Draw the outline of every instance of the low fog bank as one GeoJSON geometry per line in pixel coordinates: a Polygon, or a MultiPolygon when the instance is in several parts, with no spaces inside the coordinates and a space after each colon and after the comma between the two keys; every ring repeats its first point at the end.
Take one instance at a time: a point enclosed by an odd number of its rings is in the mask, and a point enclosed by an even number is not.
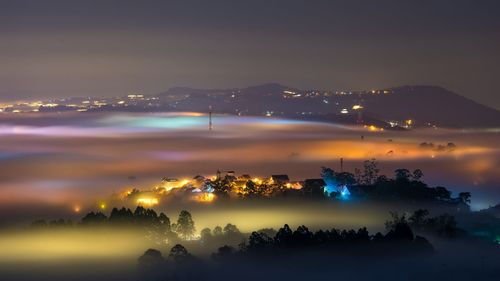
{"type": "Polygon", "coordinates": [[[0,277],[2,280],[15,281],[86,281],[92,280],[101,281],[138,281],[140,280],[136,270],[136,261],[108,261],[104,259],[96,260],[61,261],[53,262],[44,261],[40,262],[20,262],[12,263],[0,262],[0,277]]]}
{"type": "MultiPolygon", "coordinates": [[[[86,258],[61,260],[41,259],[34,261],[0,262],[0,275],[3,280],[16,281],[49,280],[53,281],[64,280],[86,281],[91,280],[121,281],[182,280],[309,280],[413,280],[417,281],[426,280],[496,280],[500,273],[497,262],[500,258],[500,248],[481,242],[466,240],[445,240],[437,238],[430,238],[436,252],[429,254],[402,254],[393,256],[382,253],[378,255],[368,255],[361,252],[351,253],[344,251],[332,254],[310,252],[278,257],[260,257],[259,259],[242,262],[238,260],[220,262],[212,259],[208,256],[201,256],[193,265],[170,265],[165,267],[167,277],[177,271],[176,278],[166,277],[154,278],[161,275],[147,275],[138,270],[138,258],[144,251],[137,255],[119,259],[121,249],[114,250],[118,257],[112,258],[86,258]]],[[[162,250],[163,256],[168,256],[168,248],[162,250]]],[[[192,247],[186,246],[190,252],[192,247]]]]}
{"type": "MultiPolygon", "coordinates": [[[[458,211],[452,207],[444,205],[419,203],[418,204],[390,202],[377,202],[350,200],[351,201],[309,200],[300,198],[296,199],[292,198],[288,199],[276,198],[272,199],[253,199],[220,201],[209,204],[202,204],[195,202],[178,202],[174,201],[151,208],[158,212],[163,212],[172,219],[182,210],[190,210],[196,222],[196,226],[198,230],[208,227],[223,226],[229,223],[237,225],[240,230],[246,232],[264,228],[280,228],[284,222],[290,225],[295,226],[306,224],[313,229],[336,227],[341,228],[356,228],[365,226],[374,231],[383,231],[383,224],[390,216],[390,211],[406,212],[410,213],[418,209],[427,209],[433,214],[450,213],[454,214],[458,211]]],[[[41,204],[6,204],[0,206],[0,227],[4,229],[11,228],[23,228],[30,225],[34,221],[40,219],[52,220],[63,219],[78,223],[87,212],[98,210],[109,215],[113,206],[108,206],[103,210],[96,206],[91,210],[77,212],[63,205],[41,204]]],[[[136,205],[122,202],[115,207],[124,206],[135,210],[136,205]]]]}
{"type": "MultiPolygon", "coordinates": [[[[0,275],[3,280],[170,280],[286,280],[330,280],[340,278],[348,280],[441,280],[448,277],[457,280],[494,280],[500,273],[496,263],[500,258],[500,247],[487,240],[464,236],[444,237],[424,232],[414,234],[424,236],[432,245],[434,252],[420,253],[404,246],[367,247],[363,244],[338,248],[313,248],[309,250],[294,250],[284,255],[267,254],[241,258],[237,256],[226,260],[215,259],[211,256],[222,246],[229,245],[238,250],[244,240],[248,242],[252,230],[272,237],[287,222],[293,230],[304,224],[313,232],[322,229],[357,229],[367,226],[370,236],[378,232],[389,233],[383,223],[391,219],[390,210],[403,214],[427,207],[433,217],[451,211],[442,207],[418,205],[414,206],[395,204],[378,204],[362,202],[315,202],[305,201],[249,200],[242,202],[227,202],[223,204],[206,205],[194,204],[189,206],[172,204],[169,209],[162,209],[171,219],[174,224],[181,207],[189,207],[194,223],[199,238],[185,240],[176,238],[165,244],[148,238],[151,233],[140,227],[129,227],[111,224],[45,228],[41,229],[28,226],[4,229],[0,233],[0,275]],[[147,249],[158,249],[167,261],[159,276],[137,271],[139,259],[147,249]],[[179,265],[170,259],[171,249],[178,243],[182,244],[195,259],[194,263],[179,265]],[[227,223],[235,224],[238,229],[228,236],[226,229],[227,223]],[[212,229],[212,238],[204,239],[202,230],[207,227],[212,229]],[[224,226],[224,235],[214,235],[216,226],[224,226]]],[[[455,213],[458,222],[472,213],[455,213]]]]}
{"type": "Polygon", "coordinates": [[[329,256],[319,256],[313,253],[308,255],[287,257],[282,260],[269,260],[248,264],[231,264],[231,266],[216,264],[208,267],[203,275],[207,276],[207,280],[327,280],[412,280],[416,281],[427,280],[479,280],[490,281],[496,280],[500,274],[500,270],[497,263],[500,258],[500,248],[493,249],[489,246],[470,245],[467,241],[439,242],[433,240],[437,253],[429,255],[372,256],[341,254],[333,258],[329,256]]]}

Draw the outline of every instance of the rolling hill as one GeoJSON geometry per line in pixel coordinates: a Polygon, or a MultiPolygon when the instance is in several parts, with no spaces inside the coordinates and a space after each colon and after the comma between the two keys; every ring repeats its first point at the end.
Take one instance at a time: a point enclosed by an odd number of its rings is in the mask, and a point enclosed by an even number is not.
{"type": "Polygon", "coordinates": [[[363,105],[363,119],[377,120],[384,121],[414,119],[417,125],[425,125],[430,124],[443,127],[500,127],[500,111],[480,104],[443,88],[435,86],[406,86],[382,89],[375,91],[361,91],[351,92],[312,90],[303,90],[272,83],[244,88],[218,89],[197,89],[185,87],[176,87],[158,95],[162,100],[168,103],[176,110],[199,111],[208,111],[210,107],[213,112],[246,115],[263,115],[283,116],[295,118],[317,119],[329,121],[339,121],[347,123],[356,122],[358,113],[352,110],[353,105],[363,105]],[[347,114],[340,113],[344,109],[348,110],[347,114]]]}

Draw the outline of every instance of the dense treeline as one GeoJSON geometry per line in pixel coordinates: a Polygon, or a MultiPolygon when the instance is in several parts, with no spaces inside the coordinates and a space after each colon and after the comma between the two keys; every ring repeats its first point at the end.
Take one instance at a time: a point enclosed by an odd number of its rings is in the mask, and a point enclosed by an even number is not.
{"type": "Polygon", "coordinates": [[[330,230],[320,230],[313,232],[303,225],[298,227],[294,231],[287,225],[279,229],[274,237],[271,237],[265,233],[256,231],[251,233],[246,242],[239,245],[239,249],[237,250],[228,246],[221,247],[212,257],[216,259],[233,258],[236,256],[246,256],[256,254],[277,255],[295,253],[305,250],[309,251],[313,250],[323,252],[348,250],[351,254],[358,249],[366,254],[371,251],[375,250],[380,246],[384,248],[387,254],[387,250],[407,252],[432,252],[433,247],[426,239],[420,236],[415,236],[413,232],[408,224],[398,222],[392,226],[390,230],[385,235],[378,233],[371,236],[366,228],[343,230],[332,229],[330,230]]]}
{"type": "MultiPolygon", "coordinates": [[[[453,199],[451,191],[442,186],[430,187],[422,181],[423,173],[419,168],[412,172],[407,169],[396,169],[394,172],[394,177],[390,178],[384,175],[379,175],[378,162],[374,159],[364,161],[362,169],[356,169],[354,174],[346,172],[338,173],[331,169],[326,167],[322,168],[321,175],[327,186],[343,186],[347,187],[350,195],[354,198],[377,200],[390,200],[418,202],[430,202],[445,203],[462,206],[468,211],[471,200],[471,194],[468,192],[460,192],[456,198],[453,199]]],[[[328,196],[335,197],[340,197],[339,191],[332,191],[328,196]]]]}
{"type": "MultiPolygon", "coordinates": [[[[274,231],[274,236],[269,236],[270,230],[255,231],[239,244],[238,248],[226,245],[218,248],[216,252],[211,255],[211,259],[222,268],[231,268],[235,265],[259,266],[261,270],[279,261],[286,264],[295,257],[307,257],[306,259],[320,260],[342,256],[391,256],[425,254],[430,254],[434,252],[433,246],[423,237],[415,235],[407,221],[396,216],[393,221],[387,223],[388,232],[384,235],[380,233],[371,236],[366,228],[361,228],[357,230],[339,230],[335,229],[312,231],[302,225],[293,230],[286,224],[277,231],[274,231]]],[[[184,246],[177,244],[170,251],[167,257],[163,257],[162,253],[155,249],[149,249],[139,258],[138,265],[143,280],[188,280],[203,277],[207,270],[202,260],[191,255],[184,246]]],[[[206,239],[212,239],[212,236],[201,237],[201,243],[207,242],[206,239]]],[[[221,271],[216,271],[209,274],[216,274],[221,271]]],[[[220,231],[214,229],[214,233],[220,231]]],[[[231,233],[231,229],[225,232],[231,233]]]]}
{"type": "MultiPolygon", "coordinates": [[[[198,237],[202,243],[225,243],[236,244],[247,238],[240,231],[237,226],[230,223],[223,227],[217,226],[213,229],[207,228],[201,229],[199,237],[196,234],[195,223],[190,213],[185,210],[181,211],[179,215],[176,223],[171,223],[171,219],[162,212],[158,215],[156,211],[139,206],[133,212],[129,209],[124,207],[120,208],[113,208],[109,217],[101,212],[88,212],[77,225],[70,220],[66,221],[62,219],[49,221],[41,220],[34,221],[31,226],[38,229],[43,228],[80,227],[113,226],[141,227],[149,231],[151,238],[161,244],[171,242],[176,239],[191,240],[198,237]]],[[[454,237],[465,232],[457,227],[457,223],[454,216],[445,213],[435,217],[429,217],[429,211],[424,209],[419,209],[409,216],[405,215],[400,215],[395,212],[391,213],[392,219],[391,221],[386,222],[386,227],[392,229],[397,223],[408,225],[415,231],[419,233],[428,233],[439,236],[454,237]]],[[[264,240],[279,234],[276,230],[269,228],[256,231],[257,235],[262,235],[264,240]]],[[[337,230],[330,230],[334,233],[337,230]]]]}
{"type": "Polygon", "coordinates": [[[379,174],[378,162],[374,159],[364,161],[361,169],[355,169],[354,173],[346,172],[337,172],[327,167],[322,167],[319,179],[307,179],[301,183],[301,188],[289,188],[294,184],[284,181],[271,181],[267,179],[245,179],[244,188],[235,187],[234,182],[236,177],[230,175],[207,180],[204,184],[202,190],[211,190],[218,200],[229,199],[231,193],[236,193],[241,199],[264,198],[282,198],[291,197],[319,199],[337,199],[344,200],[348,199],[382,201],[387,201],[446,204],[468,210],[472,195],[468,192],[460,192],[457,197],[452,197],[452,192],[443,186],[430,187],[422,180],[424,173],[419,168],[412,171],[402,168],[395,170],[393,177],[379,174]]]}
{"type": "Polygon", "coordinates": [[[61,219],[48,222],[44,220],[37,220],[32,223],[32,227],[39,229],[57,227],[98,227],[102,226],[123,227],[136,227],[141,228],[147,231],[147,237],[159,244],[166,244],[181,239],[188,240],[194,238],[196,229],[194,222],[190,213],[184,210],[180,212],[176,223],[172,223],[169,217],[162,212],[159,214],[152,209],[147,209],[141,206],[137,206],[134,212],[128,208],[122,207],[121,209],[113,208],[109,217],[99,211],[95,212],[93,211],[86,214],[79,223],[75,223],[61,219]]]}

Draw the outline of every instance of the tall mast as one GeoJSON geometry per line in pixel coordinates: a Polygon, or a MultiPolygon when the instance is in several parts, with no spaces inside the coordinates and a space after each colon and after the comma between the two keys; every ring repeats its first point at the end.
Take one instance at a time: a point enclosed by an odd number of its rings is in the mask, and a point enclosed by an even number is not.
{"type": "Polygon", "coordinates": [[[213,128],[212,119],[212,107],[210,104],[209,109],[209,130],[210,132],[213,128]]]}
{"type": "Polygon", "coordinates": [[[213,128],[212,123],[212,113],[210,110],[209,115],[209,130],[210,132],[213,128]]]}

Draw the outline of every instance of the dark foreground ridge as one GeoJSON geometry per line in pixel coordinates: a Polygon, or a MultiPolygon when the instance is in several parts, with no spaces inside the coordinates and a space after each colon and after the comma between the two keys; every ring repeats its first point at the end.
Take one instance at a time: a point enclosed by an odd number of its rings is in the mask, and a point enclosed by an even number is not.
{"type": "MultiPolygon", "coordinates": [[[[161,252],[155,249],[149,249],[138,259],[138,270],[142,280],[193,280],[197,279],[210,280],[230,280],[234,274],[254,270],[259,271],[258,275],[273,275],[281,271],[284,277],[296,271],[288,266],[302,266],[300,273],[303,279],[311,274],[323,272],[310,267],[311,263],[320,263],[326,260],[332,261],[355,262],[366,258],[381,259],[387,259],[397,257],[426,256],[434,253],[434,248],[425,238],[414,234],[409,224],[403,219],[396,217],[394,221],[388,222],[388,232],[384,235],[380,233],[371,236],[365,227],[358,230],[319,230],[315,232],[310,231],[306,226],[300,226],[294,231],[286,224],[275,233],[273,238],[271,230],[253,231],[249,237],[241,242],[237,248],[227,245],[218,248],[208,261],[196,257],[189,253],[185,247],[178,243],[172,247],[167,257],[163,256],[161,252]]],[[[209,244],[214,237],[206,232],[199,242],[209,244]]],[[[237,229],[227,230],[223,235],[230,237],[238,234],[237,229]]],[[[242,276],[242,280],[248,280],[246,276],[242,276]]]]}

